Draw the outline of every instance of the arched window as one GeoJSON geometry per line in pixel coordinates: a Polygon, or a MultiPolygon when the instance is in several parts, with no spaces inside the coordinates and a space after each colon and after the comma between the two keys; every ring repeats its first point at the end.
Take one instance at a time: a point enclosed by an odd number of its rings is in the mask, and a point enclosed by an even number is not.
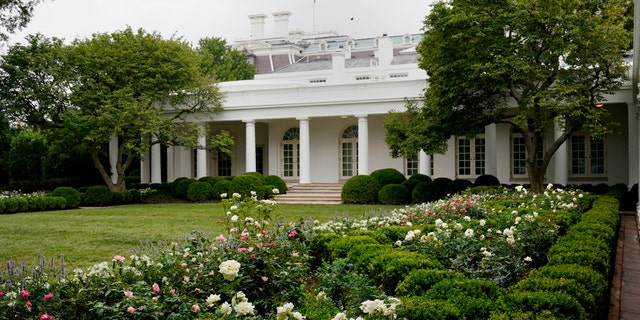
{"type": "Polygon", "coordinates": [[[288,178],[295,178],[299,176],[299,145],[300,135],[298,126],[287,130],[283,136],[282,140],[282,167],[283,177],[288,178]]]}
{"type": "Polygon", "coordinates": [[[340,163],[341,170],[340,177],[346,179],[358,174],[358,125],[351,125],[345,129],[342,133],[340,141],[341,150],[341,154],[340,163]]]}

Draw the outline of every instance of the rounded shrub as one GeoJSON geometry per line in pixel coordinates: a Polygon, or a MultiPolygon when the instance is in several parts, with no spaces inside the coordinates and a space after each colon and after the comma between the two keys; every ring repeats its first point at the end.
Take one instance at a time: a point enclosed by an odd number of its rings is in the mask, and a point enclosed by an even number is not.
{"type": "Polygon", "coordinates": [[[385,185],[392,184],[400,184],[406,180],[405,176],[401,172],[396,169],[392,168],[385,168],[383,169],[379,169],[372,172],[369,175],[377,181],[380,187],[384,187],[385,185]]]}
{"type": "Polygon", "coordinates": [[[258,173],[253,172],[249,172],[233,178],[229,187],[229,194],[237,193],[243,197],[250,197],[252,191],[255,192],[258,199],[264,199],[264,177],[258,173]]]}
{"type": "Polygon", "coordinates": [[[189,188],[190,185],[196,181],[195,179],[191,179],[187,178],[188,179],[181,179],[177,184],[175,191],[175,195],[180,198],[185,199],[187,198],[187,192],[189,188]]]}
{"type": "Polygon", "coordinates": [[[474,183],[475,186],[496,186],[500,185],[500,182],[498,178],[494,176],[489,174],[484,174],[486,175],[481,175],[477,177],[474,183]]]}
{"type": "Polygon", "coordinates": [[[180,178],[176,178],[172,183],[171,181],[170,187],[171,191],[174,196],[177,196],[177,191],[179,183],[185,180],[187,180],[191,178],[183,177],[178,177],[180,178]]]}
{"type": "Polygon", "coordinates": [[[85,193],[84,200],[84,204],[90,206],[105,206],[110,204],[112,200],[112,194],[108,187],[99,185],[101,186],[92,186],[88,188],[85,193]]]}
{"type": "Polygon", "coordinates": [[[439,192],[438,200],[443,198],[447,195],[446,190],[447,186],[454,180],[444,177],[439,177],[432,180],[437,186],[437,188],[439,192]]]}
{"type": "Polygon", "coordinates": [[[128,204],[132,203],[134,198],[132,194],[129,190],[125,190],[127,191],[116,192],[112,192],[112,203],[115,204],[128,204]]]}
{"type": "Polygon", "coordinates": [[[437,184],[433,181],[428,181],[426,182],[422,182],[416,185],[413,190],[411,194],[412,202],[418,204],[431,202],[439,200],[441,192],[438,189],[437,184]]]}
{"type": "Polygon", "coordinates": [[[407,180],[401,183],[401,185],[405,186],[410,194],[412,194],[411,193],[415,187],[415,186],[421,182],[417,179],[407,179],[407,180]]]}
{"type": "Polygon", "coordinates": [[[377,197],[380,187],[377,180],[368,175],[359,175],[349,178],[342,187],[341,196],[342,202],[346,204],[373,204],[377,202],[377,197]]]}
{"type": "Polygon", "coordinates": [[[212,188],[218,181],[224,180],[223,179],[225,178],[219,177],[206,176],[198,179],[198,181],[202,182],[206,182],[210,184],[212,188]]]}
{"type": "Polygon", "coordinates": [[[51,194],[53,196],[63,197],[66,201],[66,208],[76,208],[81,202],[82,197],[80,192],[74,188],[70,187],[59,187],[54,190],[51,194]]]}
{"type": "Polygon", "coordinates": [[[399,205],[408,204],[410,201],[410,195],[409,191],[406,187],[401,184],[387,184],[381,188],[378,194],[378,200],[381,204],[392,205],[399,205]]]}
{"type": "Polygon", "coordinates": [[[231,181],[225,179],[220,181],[219,181],[214,185],[213,190],[213,199],[215,200],[219,200],[221,199],[220,195],[229,193],[229,188],[231,184],[231,181]]]}
{"type": "Polygon", "coordinates": [[[408,180],[417,180],[423,182],[432,181],[431,177],[430,177],[427,175],[418,173],[410,176],[408,180]]]}
{"type": "Polygon", "coordinates": [[[433,300],[425,297],[415,296],[402,299],[402,304],[398,306],[397,315],[399,319],[416,320],[451,320],[464,319],[458,309],[454,304],[444,301],[433,300]]]}
{"type": "Polygon", "coordinates": [[[14,213],[18,211],[19,209],[19,204],[17,200],[17,198],[8,198],[0,200],[4,203],[5,212],[8,213],[14,213]]]}
{"type": "Polygon", "coordinates": [[[199,202],[209,200],[213,197],[213,193],[214,189],[208,182],[199,181],[191,183],[187,191],[187,197],[190,201],[199,202]]]}
{"type": "Polygon", "coordinates": [[[273,186],[278,189],[280,195],[281,194],[285,194],[288,190],[287,184],[285,182],[281,177],[274,175],[270,175],[265,177],[266,183],[266,185],[269,185],[273,186]]]}
{"type": "Polygon", "coordinates": [[[266,178],[263,174],[253,171],[255,172],[247,172],[242,175],[247,175],[252,176],[259,179],[262,183],[262,184],[266,184],[266,178]]]}
{"type": "Polygon", "coordinates": [[[448,184],[445,190],[446,194],[454,195],[455,194],[461,193],[469,188],[473,187],[473,183],[471,181],[464,179],[456,179],[454,180],[448,184]]]}
{"type": "Polygon", "coordinates": [[[462,274],[451,270],[443,269],[417,269],[411,271],[398,285],[396,288],[396,296],[422,296],[436,284],[446,279],[453,279],[462,280],[466,277],[462,274]]]}

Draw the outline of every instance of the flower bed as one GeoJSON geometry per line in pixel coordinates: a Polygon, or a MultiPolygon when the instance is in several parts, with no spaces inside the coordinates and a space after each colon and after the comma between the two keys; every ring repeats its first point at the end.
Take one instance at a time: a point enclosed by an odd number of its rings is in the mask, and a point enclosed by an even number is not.
{"type": "Polygon", "coordinates": [[[276,205],[273,201],[223,195],[222,203],[228,234],[215,236],[193,233],[182,240],[140,249],[136,256],[119,256],[91,268],[69,272],[62,267],[54,271],[43,262],[34,269],[10,265],[2,274],[4,285],[0,294],[0,318],[79,319],[336,319],[487,319],[529,318],[538,316],[597,319],[603,310],[593,306],[606,305],[606,280],[609,275],[611,250],[617,223],[617,202],[608,198],[598,199],[591,210],[583,214],[594,198],[584,197],[580,192],[549,189],[544,194],[535,195],[520,187],[516,192],[500,189],[478,194],[467,194],[428,204],[373,214],[362,219],[347,218],[320,225],[311,221],[283,222],[274,217],[276,205]]]}

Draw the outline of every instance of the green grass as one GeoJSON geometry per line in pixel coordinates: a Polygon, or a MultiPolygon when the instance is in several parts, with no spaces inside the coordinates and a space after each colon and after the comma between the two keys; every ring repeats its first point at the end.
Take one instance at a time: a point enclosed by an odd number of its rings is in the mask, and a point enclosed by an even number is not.
{"type": "MultiPolygon", "coordinates": [[[[224,232],[222,204],[216,203],[202,204],[157,204],[135,205],[55,211],[22,213],[6,215],[0,215],[0,267],[10,259],[17,261],[26,261],[28,265],[35,265],[38,255],[47,257],[48,262],[53,256],[57,262],[62,254],[68,271],[78,267],[87,267],[102,261],[109,261],[117,254],[127,256],[142,244],[175,240],[195,230],[216,235],[224,232]]],[[[355,218],[367,212],[393,208],[392,206],[372,205],[310,205],[277,204],[274,216],[274,220],[297,221],[308,218],[325,222],[333,218],[347,214],[355,218]]]]}

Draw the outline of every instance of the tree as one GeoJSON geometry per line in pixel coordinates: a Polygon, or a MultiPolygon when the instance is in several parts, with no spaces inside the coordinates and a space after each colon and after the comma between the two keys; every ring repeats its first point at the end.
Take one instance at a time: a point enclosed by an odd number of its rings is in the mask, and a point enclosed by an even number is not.
{"type": "Polygon", "coordinates": [[[527,156],[526,162],[531,188],[535,192],[542,192],[545,173],[554,152],[576,131],[585,131],[597,138],[602,138],[616,127],[607,116],[607,109],[600,107],[605,95],[619,88],[625,79],[626,69],[623,59],[630,34],[623,26],[627,0],[540,1],[534,0],[453,0],[436,3],[425,21],[424,37],[418,47],[421,56],[420,67],[428,72],[428,85],[423,94],[422,105],[415,101],[408,102],[406,112],[392,112],[385,125],[388,131],[385,139],[390,147],[393,156],[407,156],[421,150],[431,153],[445,152],[450,136],[470,136],[480,133],[484,126],[494,123],[508,123],[515,132],[521,133],[525,141],[527,156]],[[547,145],[542,158],[538,158],[538,149],[555,124],[563,133],[547,145]]]}
{"type": "Polygon", "coordinates": [[[91,157],[102,178],[112,191],[120,191],[126,188],[124,178],[126,169],[155,143],[198,147],[196,139],[199,130],[197,124],[184,120],[190,115],[215,113],[221,110],[222,95],[212,78],[205,75],[198,69],[199,56],[188,44],[176,39],[166,40],[156,33],[147,33],[142,30],[135,32],[129,29],[111,34],[94,34],[91,39],[77,40],[67,46],[57,39],[47,39],[38,35],[29,37],[27,45],[18,44],[10,48],[0,64],[0,96],[6,113],[14,119],[35,127],[52,129],[60,139],[82,145],[91,157]],[[117,136],[118,144],[116,168],[110,168],[104,157],[106,147],[112,138],[117,136]],[[112,183],[110,175],[113,170],[117,175],[117,181],[112,183]]]}
{"type": "Polygon", "coordinates": [[[10,34],[25,27],[31,18],[33,13],[34,7],[42,0],[29,0],[25,1],[21,0],[4,0],[0,2],[0,41],[7,41],[10,34]]]}
{"type": "Polygon", "coordinates": [[[219,38],[204,38],[199,40],[199,44],[198,51],[201,56],[201,60],[199,66],[204,73],[214,76],[217,81],[227,81],[246,80],[253,79],[256,71],[255,66],[247,61],[246,55],[242,52],[232,48],[226,44],[226,40],[219,38]]]}

